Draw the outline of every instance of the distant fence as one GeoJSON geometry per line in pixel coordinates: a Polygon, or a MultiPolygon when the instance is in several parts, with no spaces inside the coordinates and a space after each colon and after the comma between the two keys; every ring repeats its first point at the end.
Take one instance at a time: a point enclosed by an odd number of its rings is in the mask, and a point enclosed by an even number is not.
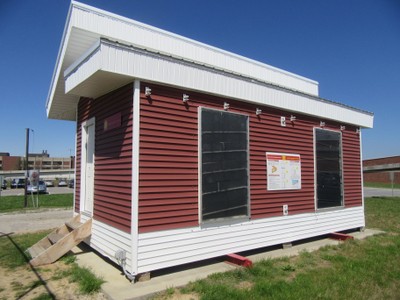
{"type": "MultiPolygon", "coordinates": [[[[51,179],[60,178],[69,179],[73,179],[75,175],[75,169],[61,169],[59,170],[39,170],[40,174],[40,178],[45,179],[51,179]]],[[[4,179],[11,179],[25,177],[25,170],[15,170],[11,171],[0,171],[0,176],[3,176],[4,179]]]]}

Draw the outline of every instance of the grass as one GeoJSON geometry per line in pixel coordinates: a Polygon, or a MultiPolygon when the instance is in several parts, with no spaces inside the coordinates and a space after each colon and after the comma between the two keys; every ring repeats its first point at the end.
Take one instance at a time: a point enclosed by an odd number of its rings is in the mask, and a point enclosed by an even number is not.
{"type": "Polygon", "coordinates": [[[83,267],[79,267],[76,263],[73,263],[69,274],[71,283],[72,282],[77,282],[79,287],[79,291],[83,294],[92,294],[97,292],[100,290],[101,286],[105,281],[101,278],[100,278],[93,274],[91,270],[87,268],[83,267]]]}
{"type": "Polygon", "coordinates": [[[40,231],[42,232],[31,233],[27,234],[13,235],[9,237],[3,235],[0,239],[0,265],[10,269],[22,266],[26,264],[28,258],[24,255],[24,251],[32,245],[47,235],[51,231],[40,231]]]}
{"type": "MultiPolygon", "coordinates": [[[[392,184],[390,183],[382,183],[368,182],[364,182],[364,186],[366,187],[381,188],[385,188],[390,189],[392,188],[392,184]]],[[[400,189],[400,184],[393,184],[393,188],[396,189],[400,189]]]]}
{"type": "MultiPolygon", "coordinates": [[[[45,194],[43,195],[39,195],[39,208],[68,208],[73,206],[73,194],[45,194]]],[[[24,195],[20,196],[0,196],[0,212],[8,212],[24,210],[28,209],[36,209],[32,207],[31,197],[29,194],[28,199],[28,207],[24,209],[24,195]]]]}
{"type": "Polygon", "coordinates": [[[69,269],[58,272],[53,276],[53,279],[58,280],[65,277],[69,277],[70,282],[74,282],[78,283],[79,291],[83,294],[92,294],[97,292],[100,290],[101,286],[105,281],[101,278],[94,275],[90,269],[83,267],[78,266],[76,262],[76,257],[71,255],[67,255],[60,259],[67,265],[71,265],[69,269]]]}
{"type": "MultiPolygon", "coordinates": [[[[400,283],[400,198],[372,198],[366,199],[366,220],[368,228],[379,228],[385,230],[385,234],[374,236],[364,240],[347,241],[336,246],[328,246],[313,252],[302,252],[299,256],[282,258],[262,261],[254,264],[253,268],[249,269],[240,268],[230,272],[214,274],[205,279],[194,282],[179,290],[179,293],[196,294],[202,299],[399,299],[400,283]]],[[[158,297],[163,298],[170,298],[171,291],[169,290],[158,297]]]]}
{"type": "Polygon", "coordinates": [[[83,267],[78,266],[77,262],[69,262],[65,261],[63,262],[71,266],[66,270],[60,271],[55,274],[51,279],[57,280],[68,277],[70,282],[76,282],[79,287],[79,291],[83,294],[92,294],[97,292],[100,290],[101,286],[105,281],[101,278],[94,275],[90,269],[83,267]]]}

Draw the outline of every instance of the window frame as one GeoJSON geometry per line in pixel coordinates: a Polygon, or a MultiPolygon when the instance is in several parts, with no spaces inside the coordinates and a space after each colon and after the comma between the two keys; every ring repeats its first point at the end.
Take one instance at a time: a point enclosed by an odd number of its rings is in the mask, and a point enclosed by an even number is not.
{"type": "Polygon", "coordinates": [[[198,208],[198,212],[199,222],[202,227],[211,227],[215,226],[228,225],[241,222],[250,220],[250,214],[251,210],[250,205],[250,152],[250,119],[249,115],[241,113],[231,112],[214,108],[199,106],[198,109],[198,182],[198,202],[199,204],[198,208]],[[202,171],[202,164],[203,160],[202,149],[202,115],[205,110],[213,111],[244,116],[247,118],[246,126],[247,136],[246,135],[247,141],[247,156],[246,154],[247,164],[246,168],[247,174],[247,206],[246,215],[227,217],[218,218],[206,220],[203,219],[203,185],[202,180],[203,176],[202,171]]]}
{"type": "Polygon", "coordinates": [[[343,135],[341,131],[337,130],[329,129],[318,127],[314,127],[313,133],[314,141],[314,203],[316,211],[322,211],[342,209],[345,207],[344,182],[343,156],[343,135]],[[340,157],[339,162],[340,170],[339,175],[340,173],[340,188],[341,198],[340,205],[320,208],[318,206],[318,171],[317,166],[318,168],[317,161],[317,133],[316,135],[317,130],[333,132],[339,134],[339,140],[340,146],[339,144],[340,157]]]}

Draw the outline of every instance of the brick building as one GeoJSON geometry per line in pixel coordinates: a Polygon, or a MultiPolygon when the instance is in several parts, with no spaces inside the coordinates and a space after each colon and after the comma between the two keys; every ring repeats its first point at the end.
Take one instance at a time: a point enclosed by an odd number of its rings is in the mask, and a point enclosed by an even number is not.
{"type": "Polygon", "coordinates": [[[364,173],[364,183],[392,183],[392,179],[391,176],[393,176],[393,183],[400,184],[400,156],[394,156],[390,157],[386,157],[366,160],[363,161],[364,173]]]}
{"type": "MultiPolygon", "coordinates": [[[[41,153],[33,153],[29,154],[28,163],[28,169],[46,170],[73,169],[74,167],[74,157],[50,157],[46,150],[41,153]]],[[[23,156],[12,156],[8,153],[2,152],[0,154],[0,171],[6,171],[21,170],[25,169],[24,163],[26,158],[23,156]]]]}

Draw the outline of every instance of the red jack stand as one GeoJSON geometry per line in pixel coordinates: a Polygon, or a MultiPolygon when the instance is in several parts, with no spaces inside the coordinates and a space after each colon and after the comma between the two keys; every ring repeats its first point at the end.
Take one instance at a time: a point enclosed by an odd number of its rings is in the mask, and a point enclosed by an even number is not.
{"type": "Polygon", "coordinates": [[[344,241],[350,239],[354,239],[354,237],[350,235],[341,233],[330,233],[329,236],[331,239],[340,240],[344,241]]]}
{"type": "Polygon", "coordinates": [[[235,254],[230,254],[225,256],[227,256],[227,261],[234,264],[248,268],[251,268],[253,265],[252,261],[249,259],[239,255],[235,254]]]}

